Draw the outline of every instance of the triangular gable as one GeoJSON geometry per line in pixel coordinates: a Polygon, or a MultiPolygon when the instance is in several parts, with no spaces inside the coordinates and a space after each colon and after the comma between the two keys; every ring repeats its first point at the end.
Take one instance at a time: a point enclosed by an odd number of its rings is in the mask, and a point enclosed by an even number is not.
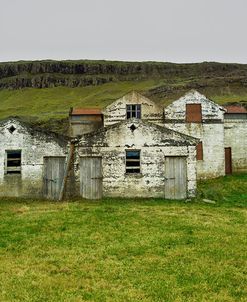
{"type": "Polygon", "coordinates": [[[19,134],[28,133],[40,140],[53,140],[59,143],[59,144],[66,145],[69,139],[65,136],[46,130],[41,129],[36,126],[33,125],[23,121],[18,118],[15,117],[11,117],[4,120],[0,121],[0,132],[4,133],[5,131],[5,135],[14,135],[19,134]]]}
{"type": "Polygon", "coordinates": [[[190,145],[194,145],[198,144],[199,140],[198,139],[181,133],[162,126],[151,123],[138,119],[129,119],[122,122],[106,127],[100,129],[94,132],[90,133],[84,135],[79,138],[78,144],[82,146],[115,146],[126,145],[128,141],[133,141],[135,144],[138,143],[145,145],[145,144],[149,145],[151,141],[152,146],[165,146],[190,145]]]}
{"type": "Polygon", "coordinates": [[[204,120],[214,120],[223,121],[225,109],[221,106],[209,99],[207,97],[195,90],[191,90],[183,96],[177,100],[173,101],[171,104],[164,108],[165,122],[172,120],[178,120],[185,121],[186,119],[186,105],[189,104],[201,104],[202,116],[204,120]]]}
{"type": "Polygon", "coordinates": [[[146,97],[135,91],[133,91],[123,96],[112,103],[103,109],[102,113],[105,114],[106,114],[119,107],[119,105],[123,103],[136,104],[140,104],[152,106],[157,107],[158,105],[146,97]]]}
{"type": "Polygon", "coordinates": [[[198,102],[204,101],[210,103],[211,103],[212,106],[217,107],[221,110],[224,111],[225,111],[225,109],[224,107],[219,105],[213,101],[208,98],[204,95],[196,90],[193,89],[191,90],[177,100],[173,102],[173,103],[181,101],[187,102],[188,101],[194,101],[200,103],[198,102]]]}

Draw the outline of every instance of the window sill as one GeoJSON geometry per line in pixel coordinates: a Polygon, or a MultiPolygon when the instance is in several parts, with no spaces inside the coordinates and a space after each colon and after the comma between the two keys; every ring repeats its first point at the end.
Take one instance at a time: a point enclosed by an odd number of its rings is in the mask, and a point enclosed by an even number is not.
{"type": "Polygon", "coordinates": [[[143,174],[141,173],[126,173],[124,174],[126,178],[127,177],[140,178],[144,177],[143,176],[143,174]]]}

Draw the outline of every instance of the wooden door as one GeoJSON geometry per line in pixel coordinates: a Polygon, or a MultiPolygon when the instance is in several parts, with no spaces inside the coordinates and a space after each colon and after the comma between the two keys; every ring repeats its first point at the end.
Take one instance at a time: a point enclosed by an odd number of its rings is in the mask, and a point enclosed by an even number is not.
{"type": "Polygon", "coordinates": [[[165,186],[165,198],[168,199],[183,199],[187,197],[187,172],[186,157],[166,157],[165,160],[165,179],[166,177],[165,186]]]}
{"type": "Polygon", "coordinates": [[[82,157],[80,160],[80,192],[82,197],[88,199],[98,199],[102,198],[102,159],[99,157],[82,157]]]}
{"type": "Polygon", "coordinates": [[[232,156],[231,147],[227,147],[226,149],[225,147],[225,174],[228,175],[232,174],[232,156]]]}
{"type": "Polygon", "coordinates": [[[65,157],[44,157],[44,196],[49,199],[58,199],[64,175],[65,167],[65,157]]]}

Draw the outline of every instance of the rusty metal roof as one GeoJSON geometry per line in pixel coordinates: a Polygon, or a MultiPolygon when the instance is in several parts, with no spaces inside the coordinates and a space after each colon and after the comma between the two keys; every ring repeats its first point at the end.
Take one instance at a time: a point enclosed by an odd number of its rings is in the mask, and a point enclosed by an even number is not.
{"type": "Polygon", "coordinates": [[[231,105],[227,105],[223,107],[228,111],[225,113],[247,113],[247,111],[243,106],[231,105]]]}
{"type": "Polygon", "coordinates": [[[95,108],[73,108],[70,114],[73,115],[100,115],[102,114],[101,109],[95,108]]]}

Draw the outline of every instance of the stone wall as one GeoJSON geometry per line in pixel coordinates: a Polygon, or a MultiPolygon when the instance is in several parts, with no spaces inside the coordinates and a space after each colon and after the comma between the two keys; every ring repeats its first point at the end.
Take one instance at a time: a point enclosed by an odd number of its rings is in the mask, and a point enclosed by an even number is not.
{"type": "Polygon", "coordinates": [[[165,126],[169,128],[191,136],[200,139],[203,145],[203,160],[197,160],[197,174],[198,178],[214,178],[225,174],[224,144],[224,128],[223,119],[225,110],[220,106],[205,97],[201,94],[195,91],[191,91],[181,98],[175,101],[170,105],[164,109],[165,121],[165,126]],[[186,104],[201,104],[202,116],[202,123],[186,123],[186,104]]]}
{"type": "Polygon", "coordinates": [[[41,197],[43,194],[43,160],[44,156],[66,156],[67,148],[67,142],[63,139],[55,135],[35,130],[15,119],[9,119],[0,123],[0,129],[0,196],[32,197],[41,197]],[[6,150],[21,150],[21,174],[5,174],[6,166],[6,150]],[[15,129],[12,133],[8,130],[12,125],[15,129]]]}
{"type": "Polygon", "coordinates": [[[227,119],[224,121],[225,139],[225,147],[231,147],[232,153],[232,164],[233,172],[242,172],[247,171],[247,120],[235,119],[233,120],[227,119]]]}
{"type": "Polygon", "coordinates": [[[187,165],[187,192],[188,196],[194,196],[196,189],[196,173],[195,146],[198,141],[160,126],[149,123],[145,123],[140,120],[135,119],[131,119],[116,125],[109,127],[88,135],[84,135],[77,145],[76,152],[77,182],[79,182],[79,160],[80,156],[102,156],[103,186],[103,195],[113,197],[160,197],[164,198],[166,178],[165,177],[165,156],[185,156],[187,165]],[[125,163],[126,157],[126,150],[132,150],[137,148],[141,153],[141,173],[135,174],[126,174],[126,167],[125,163]]]}
{"type": "Polygon", "coordinates": [[[197,138],[202,142],[203,148],[203,160],[197,160],[197,177],[200,179],[213,178],[221,176],[225,174],[225,169],[224,146],[224,124],[212,124],[180,123],[169,123],[165,126],[174,130],[191,136],[197,138]]]}

